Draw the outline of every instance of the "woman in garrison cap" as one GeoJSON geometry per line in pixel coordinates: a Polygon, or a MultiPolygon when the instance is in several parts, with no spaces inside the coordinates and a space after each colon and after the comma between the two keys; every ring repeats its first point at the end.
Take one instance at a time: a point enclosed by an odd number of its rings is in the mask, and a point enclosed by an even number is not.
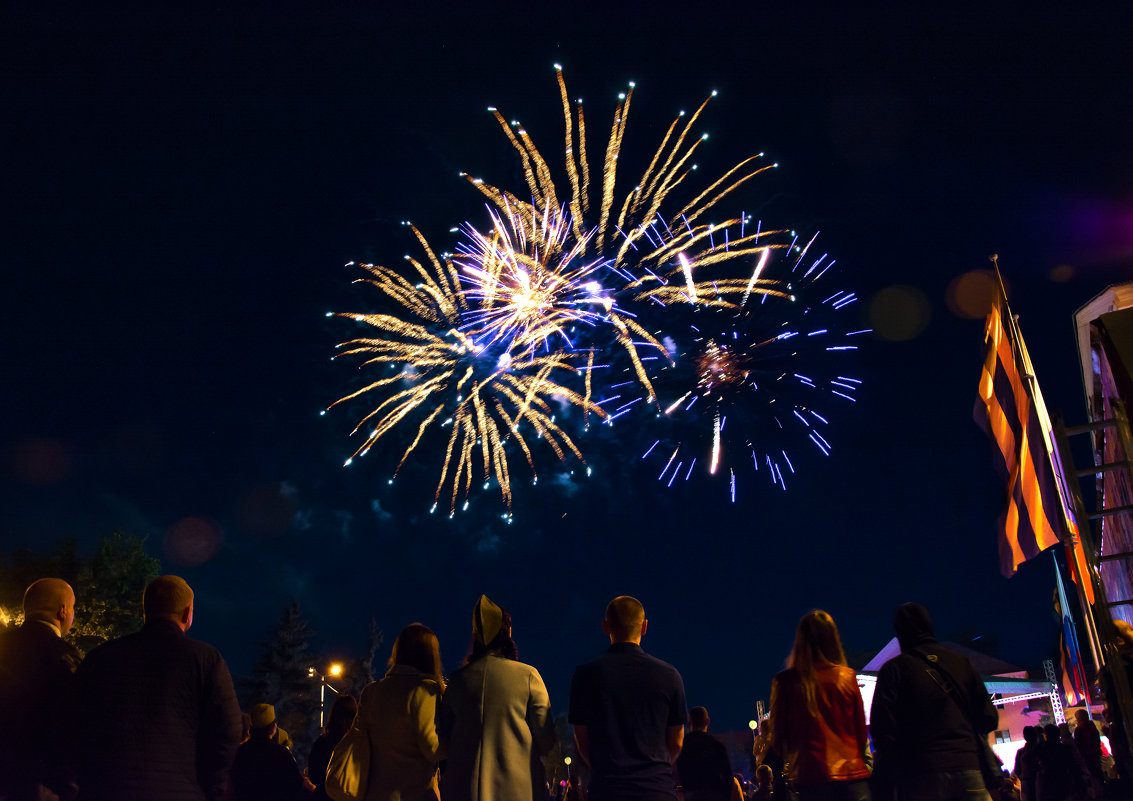
{"type": "Polygon", "coordinates": [[[451,676],[447,690],[439,705],[437,723],[442,743],[447,746],[447,762],[441,781],[441,797],[446,801],[545,801],[547,794],[542,758],[552,749],[556,741],[548,694],[537,669],[517,661],[517,650],[511,635],[511,614],[482,595],[474,608],[472,646],[463,666],[451,676]]]}

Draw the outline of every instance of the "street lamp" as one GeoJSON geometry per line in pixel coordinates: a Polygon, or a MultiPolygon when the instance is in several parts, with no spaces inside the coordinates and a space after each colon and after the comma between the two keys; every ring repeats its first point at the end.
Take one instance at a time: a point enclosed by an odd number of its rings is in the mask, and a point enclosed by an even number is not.
{"type": "MultiPolygon", "coordinates": [[[[328,688],[338,695],[339,691],[328,682],[328,676],[321,673],[312,665],[308,670],[308,676],[311,678],[318,678],[320,682],[320,717],[319,722],[320,730],[325,725],[325,691],[328,688]]],[[[343,670],[343,664],[335,662],[330,664],[327,668],[327,672],[330,677],[337,678],[341,677],[343,670]]]]}

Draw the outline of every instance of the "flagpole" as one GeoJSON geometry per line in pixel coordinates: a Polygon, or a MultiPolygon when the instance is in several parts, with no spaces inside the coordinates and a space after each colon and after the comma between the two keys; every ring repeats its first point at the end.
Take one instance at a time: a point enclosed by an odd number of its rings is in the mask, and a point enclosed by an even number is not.
{"type": "MultiPolygon", "coordinates": [[[[1050,438],[1052,427],[1030,357],[1016,320],[1010,308],[1004,282],[998,266],[998,254],[992,254],[989,258],[993,265],[1004,310],[1012,338],[1017,346],[1022,363],[1022,373],[1030,386],[1032,402],[1038,416],[1044,439],[1044,451],[1056,477],[1061,477],[1061,465],[1055,465],[1050,438]]],[[[1093,606],[1088,600],[1083,584],[1092,578],[1087,576],[1079,576],[1075,584],[1083,617],[1095,673],[1101,669],[1103,661],[1100,655],[1101,647],[1093,606]]],[[[1061,479],[1056,482],[1061,516],[1070,542],[1062,543],[1074,549],[1077,525],[1071,526],[1067,511],[1070,507],[1061,479]]]]}
{"type": "MultiPolygon", "coordinates": [[[[1052,552],[1052,557],[1054,562],[1061,614],[1063,618],[1062,622],[1064,636],[1068,635],[1066,629],[1068,622],[1069,626],[1068,636],[1073,638],[1074,651],[1078,651],[1076,630],[1068,604],[1061,572],[1056,553],[1052,552]]],[[[1085,674],[1084,666],[1079,657],[1077,666],[1071,666],[1072,671],[1076,668],[1087,708],[1092,704],[1090,685],[1085,674]]],[[[1069,655],[1070,642],[1066,646],[1069,655]]]]}

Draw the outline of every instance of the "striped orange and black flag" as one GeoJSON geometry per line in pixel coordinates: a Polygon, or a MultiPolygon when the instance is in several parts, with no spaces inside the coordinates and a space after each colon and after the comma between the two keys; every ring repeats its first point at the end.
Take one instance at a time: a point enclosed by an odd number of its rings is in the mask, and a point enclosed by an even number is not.
{"type": "Polygon", "coordinates": [[[1014,574],[1020,564],[1059,542],[1063,523],[1056,481],[1035,401],[1029,385],[1031,379],[1022,374],[1021,342],[1016,342],[1008,312],[1005,299],[1000,291],[987,320],[985,331],[986,355],[979,385],[979,398],[975,411],[976,420],[993,441],[996,466],[1006,483],[1005,504],[998,522],[1001,571],[1008,577],[1014,574]]]}

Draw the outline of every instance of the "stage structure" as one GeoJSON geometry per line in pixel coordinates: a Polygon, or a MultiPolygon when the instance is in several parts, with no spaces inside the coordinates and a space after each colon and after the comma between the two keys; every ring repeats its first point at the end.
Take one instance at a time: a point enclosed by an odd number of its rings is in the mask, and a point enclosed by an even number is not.
{"type": "MultiPolygon", "coordinates": [[[[1089,421],[1086,425],[1068,426],[1058,419],[1053,426],[1063,489],[1079,527],[1072,533],[1078,547],[1068,548],[1068,560],[1076,582],[1096,668],[1121,662],[1114,619],[1133,623],[1133,464],[1130,460],[1133,452],[1127,409],[1133,397],[1133,282],[1110,286],[1079,309],[1073,316],[1089,421]],[[1070,438],[1089,434],[1092,447],[1092,463],[1079,467],[1075,464],[1070,438]],[[1083,494],[1090,498],[1090,508],[1084,503],[1083,494]]],[[[1126,731],[1133,731],[1133,698],[1125,670],[1110,671],[1109,704],[1117,703],[1126,731]]]]}
{"type": "MultiPolygon", "coordinates": [[[[1133,281],[1108,288],[1079,309],[1074,317],[1080,363],[1090,423],[1084,426],[1066,429],[1067,436],[1089,433],[1092,439],[1094,465],[1076,471],[1079,480],[1093,478],[1094,513],[1087,517],[1092,523],[1098,568],[1106,596],[1104,601],[1113,617],[1133,623],[1133,479],[1130,468],[1131,449],[1128,410],[1133,396],[1133,281]]],[[[1083,495],[1089,491],[1082,486],[1083,495]]]]}

